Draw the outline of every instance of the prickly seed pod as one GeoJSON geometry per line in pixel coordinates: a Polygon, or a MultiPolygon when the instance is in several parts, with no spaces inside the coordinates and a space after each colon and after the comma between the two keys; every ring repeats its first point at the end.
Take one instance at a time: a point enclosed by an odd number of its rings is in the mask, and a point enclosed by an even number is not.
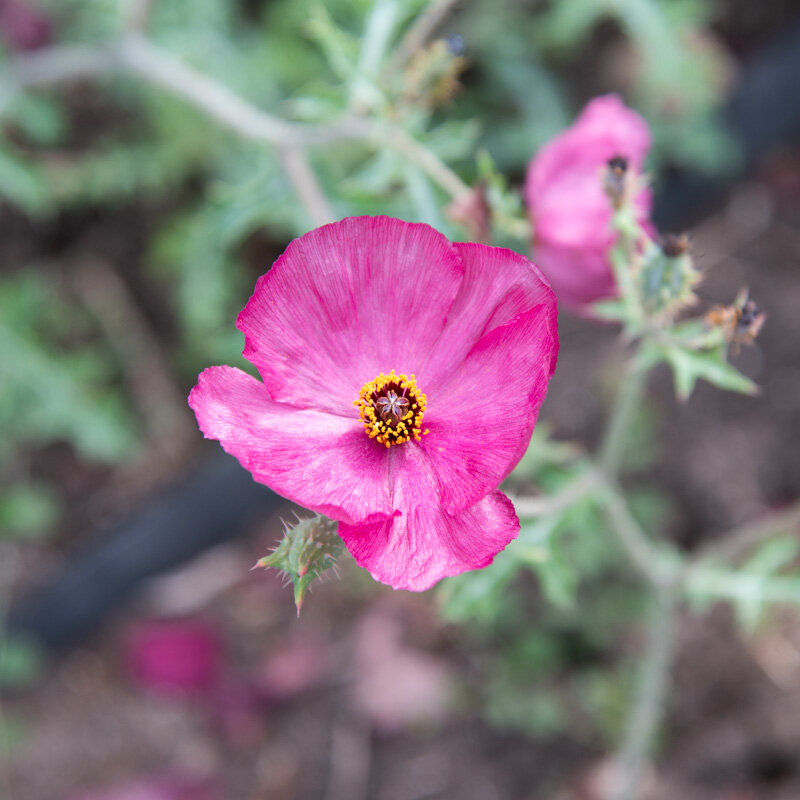
{"type": "Polygon", "coordinates": [[[628,158],[617,154],[607,162],[603,178],[603,188],[613,207],[618,210],[624,205],[629,196],[631,181],[628,158]]]}
{"type": "Polygon", "coordinates": [[[695,268],[689,250],[689,241],[686,235],[667,234],[662,237],[658,245],[654,244],[647,248],[643,256],[639,276],[639,283],[643,308],[653,316],[672,317],[680,310],[697,302],[694,291],[702,275],[695,268]]]}
{"type": "Polygon", "coordinates": [[[660,240],[660,245],[664,255],[668,258],[677,258],[688,252],[689,248],[689,236],[685,233],[680,234],[664,234],[660,240]]]}
{"type": "Polygon", "coordinates": [[[463,36],[457,33],[452,33],[447,35],[444,40],[451,55],[458,57],[462,57],[466,56],[467,50],[466,42],[463,36]]]}
{"type": "Polygon", "coordinates": [[[284,536],[273,552],[259,560],[254,567],[270,567],[283,571],[294,586],[295,603],[299,615],[306,593],[311,583],[325,571],[333,566],[345,547],[337,534],[338,523],[319,514],[311,519],[299,520],[293,525],[285,525],[284,536]]]}
{"type": "Polygon", "coordinates": [[[459,76],[467,66],[467,61],[463,54],[463,38],[450,37],[435,41],[414,55],[405,73],[403,99],[408,103],[421,105],[431,109],[448,104],[460,88],[459,76]]]}

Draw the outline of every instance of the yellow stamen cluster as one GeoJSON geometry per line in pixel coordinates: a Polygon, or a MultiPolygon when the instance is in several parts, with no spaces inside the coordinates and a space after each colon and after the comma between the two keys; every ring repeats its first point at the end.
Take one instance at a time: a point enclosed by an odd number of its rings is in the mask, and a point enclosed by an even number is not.
{"type": "Polygon", "coordinates": [[[388,447],[395,444],[401,444],[412,439],[420,441],[422,435],[428,434],[428,430],[422,430],[421,425],[427,402],[426,396],[419,389],[414,375],[398,374],[393,370],[388,374],[380,373],[377,377],[363,386],[360,391],[358,400],[354,401],[354,405],[359,408],[359,415],[370,438],[388,447]],[[407,408],[399,419],[395,421],[390,414],[383,412],[378,402],[382,398],[391,397],[390,392],[403,397],[408,401],[407,408]]]}

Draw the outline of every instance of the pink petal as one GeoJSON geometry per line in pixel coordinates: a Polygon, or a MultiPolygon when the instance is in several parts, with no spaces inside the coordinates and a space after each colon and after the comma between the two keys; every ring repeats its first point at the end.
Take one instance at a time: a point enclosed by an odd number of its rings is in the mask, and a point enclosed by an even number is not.
{"type": "MultiPolygon", "coordinates": [[[[477,342],[490,331],[538,305],[548,305],[554,334],[556,323],[556,298],[548,282],[536,266],[523,256],[511,250],[471,243],[455,243],[465,269],[464,276],[459,292],[449,314],[447,323],[428,360],[416,373],[423,391],[440,381],[458,367],[477,342]]],[[[555,357],[551,366],[555,370],[555,357]]]]}
{"type": "MultiPolygon", "coordinates": [[[[614,283],[606,253],[614,242],[614,235],[610,227],[612,208],[602,188],[602,174],[608,159],[618,155],[626,157],[637,171],[641,170],[651,139],[647,124],[641,116],[626,107],[615,94],[592,100],[571,127],[543,146],[529,165],[525,188],[526,198],[535,229],[535,256],[538,264],[551,281],[560,301],[573,308],[614,294],[614,283]]],[[[645,221],[651,208],[651,193],[645,188],[635,198],[638,218],[645,221]]]]}
{"type": "Polygon", "coordinates": [[[261,382],[234,367],[219,366],[206,369],[200,376],[198,384],[191,392],[189,402],[206,437],[219,440],[226,452],[236,457],[255,479],[298,504],[337,519],[353,522],[390,516],[395,513],[391,506],[388,477],[388,453],[368,437],[351,403],[349,418],[310,409],[302,410],[272,401],[261,382]]]}
{"type": "Polygon", "coordinates": [[[486,334],[445,382],[431,387],[428,393],[428,405],[423,424],[430,432],[423,436],[419,447],[430,460],[432,473],[436,476],[441,501],[450,513],[456,513],[470,506],[504,480],[525,452],[555,367],[558,350],[556,310],[552,295],[548,290],[548,303],[536,306],[486,334]]]}
{"type": "Polygon", "coordinates": [[[422,591],[429,588],[442,578],[489,565],[496,554],[517,536],[520,526],[512,504],[501,492],[493,492],[462,513],[452,516],[436,504],[402,493],[410,488],[400,485],[397,489],[396,502],[404,508],[402,515],[392,519],[355,526],[340,523],[339,532],[358,564],[368,570],[375,579],[399,589],[422,591]]]}
{"type": "Polygon", "coordinates": [[[72,800],[220,800],[222,794],[215,781],[178,774],[169,774],[162,776],[137,779],[104,789],[71,796],[72,800]]]}
{"type": "Polygon", "coordinates": [[[0,36],[12,51],[28,51],[43,47],[51,42],[53,38],[53,27],[52,20],[32,0],[0,0],[0,36]]]}
{"type": "Polygon", "coordinates": [[[319,228],[293,241],[268,273],[259,280],[254,293],[236,322],[246,339],[244,355],[257,366],[272,399],[305,408],[310,407],[352,417],[353,403],[361,386],[382,371],[414,372],[439,336],[461,282],[463,267],[454,246],[432,227],[384,217],[356,217],[319,228]]]}
{"type": "Polygon", "coordinates": [[[585,248],[563,246],[537,240],[534,245],[534,254],[538,261],[545,266],[555,292],[561,305],[574,311],[580,310],[586,305],[600,298],[616,295],[616,284],[605,250],[592,251],[585,248]]]}
{"type": "MultiPolygon", "coordinates": [[[[595,98],[589,102],[571,127],[551,140],[542,147],[531,162],[526,181],[526,197],[537,205],[544,194],[550,191],[554,183],[563,180],[566,174],[576,179],[601,166],[609,159],[617,155],[625,156],[639,171],[652,141],[646,121],[639,114],[625,106],[619,96],[613,94],[595,98]]],[[[572,203],[581,202],[580,195],[572,194],[572,203]]]]}
{"type": "Polygon", "coordinates": [[[218,630],[210,624],[197,620],[178,621],[154,621],[142,623],[134,627],[127,637],[126,648],[127,665],[133,679],[142,686],[169,694],[208,694],[218,682],[221,672],[223,652],[222,641],[218,630]]]}

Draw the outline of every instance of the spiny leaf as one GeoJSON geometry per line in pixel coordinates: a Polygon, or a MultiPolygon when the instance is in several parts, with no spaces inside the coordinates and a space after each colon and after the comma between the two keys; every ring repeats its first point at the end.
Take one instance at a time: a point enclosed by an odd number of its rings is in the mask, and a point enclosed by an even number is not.
{"type": "Polygon", "coordinates": [[[722,389],[753,395],[759,392],[758,386],[726,361],[724,349],[722,345],[710,350],[693,350],[674,343],[652,348],[644,356],[647,363],[653,365],[663,360],[667,362],[673,370],[676,392],[682,401],[688,399],[693,391],[698,379],[703,379],[722,389]]]}
{"type": "Polygon", "coordinates": [[[293,526],[286,526],[283,538],[272,553],[262,558],[256,563],[255,567],[274,568],[284,572],[293,583],[295,604],[299,615],[307,591],[312,582],[333,566],[345,547],[337,534],[338,523],[323,516],[319,515],[306,520],[300,520],[293,526]]]}

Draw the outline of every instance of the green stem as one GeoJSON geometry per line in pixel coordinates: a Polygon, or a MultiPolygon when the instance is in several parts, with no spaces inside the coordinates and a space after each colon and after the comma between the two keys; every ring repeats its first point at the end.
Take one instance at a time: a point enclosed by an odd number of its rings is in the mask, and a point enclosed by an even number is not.
{"type": "Polygon", "coordinates": [[[680,573],[680,558],[676,552],[656,544],[651,541],[632,514],[620,489],[600,473],[598,480],[603,482],[604,490],[599,496],[614,532],[632,564],[652,588],[656,590],[674,584],[680,573]]]}
{"type": "Polygon", "coordinates": [[[612,414],[608,422],[600,448],[598,459],[598,466],[607,479],[613,480],[619,471],[624,453],[628,431],[643,395],[647,376],[647,369],[642,366],[639,359],[635,358],[628,367],[615,399],[612,414]]]}
{"type": "Polygon", "coordinates": [[[662,586],[654,594],[643,664],[630,718],[628,722],[624,740],[617,758],[615,786],[609,800],[636,800],[639,796],[640,784],[649,760],[649,752],[655,735],[662,721],[669,684],[669,675],[675,646],[675,625],[677,609],[675,586],[662,586]]]}

